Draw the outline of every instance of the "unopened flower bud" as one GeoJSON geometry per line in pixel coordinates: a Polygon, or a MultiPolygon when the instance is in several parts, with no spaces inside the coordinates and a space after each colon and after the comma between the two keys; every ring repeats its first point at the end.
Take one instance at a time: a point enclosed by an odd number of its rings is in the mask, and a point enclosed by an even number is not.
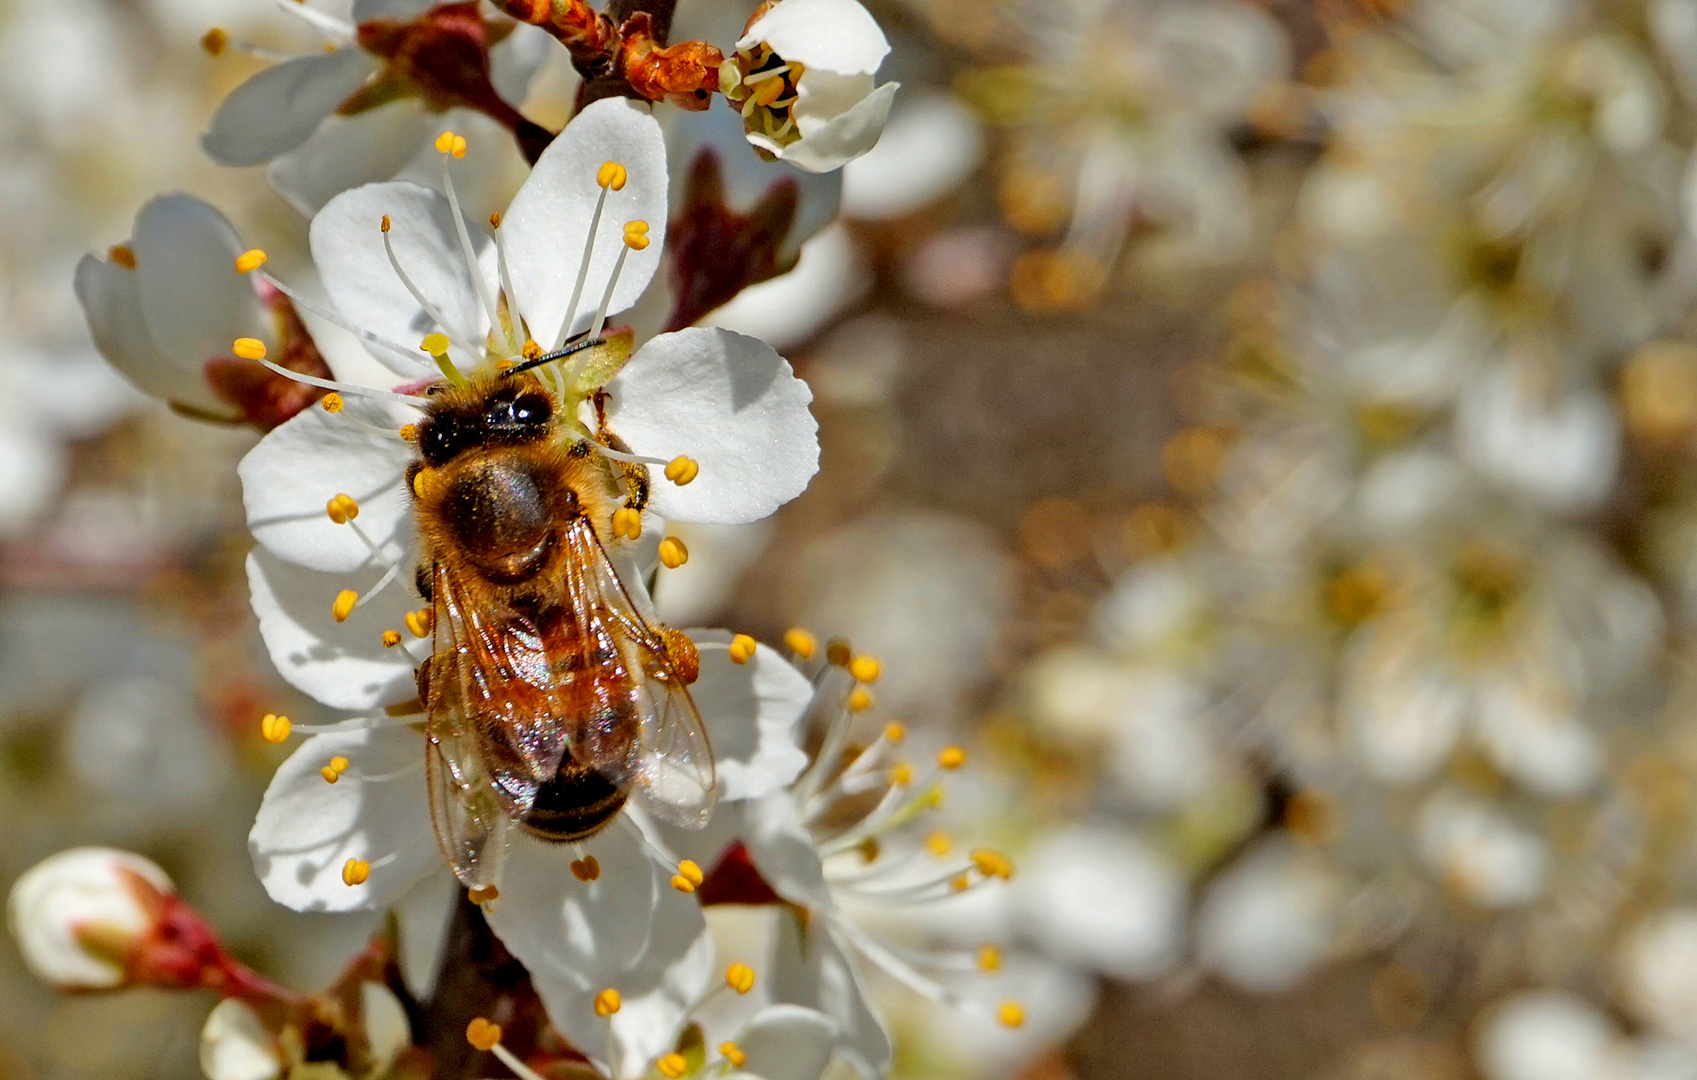
{"type": "Polygon", "coordinates": [[[13,885],[8,902],[8,923],[28,966],[37,977],[64,990],[114,989],[131,981],[135,959],[162,914],[165,899],[173,893],[173,885],[161,869],[148,860],[126,852],[103,848],[76,848],[54,855],[29,870],[13,885]]]}

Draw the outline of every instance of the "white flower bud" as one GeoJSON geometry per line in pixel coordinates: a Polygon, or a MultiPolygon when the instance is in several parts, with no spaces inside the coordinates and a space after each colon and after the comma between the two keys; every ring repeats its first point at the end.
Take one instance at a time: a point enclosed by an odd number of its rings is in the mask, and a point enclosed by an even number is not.
{"type": "Polygon", "coordinates": [[[252,1007],[237,999],[226,999],[214,1007],[204,1023],[200,1038],[199,1059],[202,1071],[209,1080],[272,1080],[282,1074],[283,1060],[275,1039],[252,1007]]]}
{"type": "Polygon", "coordinates": [[[898,83],[875,85],[873,76],[890,47],[874,19],[857,0],[780,0],[755,19],[737,43],[735,57],[721,68],[721,90],[741,109],[748,141],[763,152],[811,172],[831,171],[869,151],[882,133],[898,83]]]}
{"type": "Polygon", "coordinates": [[[124,851],[102,848],[76,848],[54,855],[29,870],[14,883],[8,902],[8,923],[29,968],[41,979],[63,989],[110,989],[126,982],[126,954],[153,925],[158,911],[157,896],[174,892],[170,879],[152,862],[124,851]]]}

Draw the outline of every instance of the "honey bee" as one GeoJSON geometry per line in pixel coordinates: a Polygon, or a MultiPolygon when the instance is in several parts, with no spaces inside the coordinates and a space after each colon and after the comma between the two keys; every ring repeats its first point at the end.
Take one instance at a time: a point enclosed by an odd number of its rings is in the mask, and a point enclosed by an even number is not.
{"type": "MultiPolygon", "coordinates": [[[[618,576],[602,541],[619,506],[640,509],[647,496],[647,470],[619,463],[614,470],[557,410],[556,400],[529,370],[536,362],[432,394],[416,434],[419,455],[407,472],[422,544],[417,584],[434,611],[433,653],[419,671],[420,697],[427,715],[427,777],[434,828],[445,858],[468,889],[494,885],[512,827],[551,841],[578,841],[603,829],[632,797],[665,821],[699,829],[711,810],[715,781],[711,749],[687,688],[699,672],[699,658],[690,639],[645,617],[618,576]]],[[[607,429],[597,400],[598,443],[622,449],[607,429]]]]}

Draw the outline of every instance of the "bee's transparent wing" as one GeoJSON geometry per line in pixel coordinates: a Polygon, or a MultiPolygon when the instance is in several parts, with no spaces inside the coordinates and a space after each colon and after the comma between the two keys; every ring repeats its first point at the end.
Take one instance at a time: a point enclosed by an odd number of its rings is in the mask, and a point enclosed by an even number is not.
{"type": "Polygon", "coordinates": [[[565,533],[570,552],[566,584],[568,606],[582,622],[577,638],[580,649],[597,651],[603,661],[616,656],[623,676],[615,685],[609,680],[601,707],[572,732],[571,752],[629,792],[660,819],[694,830],[703,826],[711,813],[716,788],[712,753],[697,710],[667,651],[664,639],[640,614],[588,522],[580,517],[565,533]]]}

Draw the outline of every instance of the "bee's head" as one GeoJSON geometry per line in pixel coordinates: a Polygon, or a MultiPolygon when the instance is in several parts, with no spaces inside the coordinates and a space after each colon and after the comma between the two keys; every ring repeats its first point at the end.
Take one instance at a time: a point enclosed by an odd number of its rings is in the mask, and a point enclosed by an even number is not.
{"type": "Polygon", "coordinates": [[[469,448],[519,445],[547,437],[555,411],[551,396],[532,378],[528,378],[498,379],[444,394],[433,401],[424,419],[419,423],[418,446],[426,465],[440,467],[469,448]]]}

